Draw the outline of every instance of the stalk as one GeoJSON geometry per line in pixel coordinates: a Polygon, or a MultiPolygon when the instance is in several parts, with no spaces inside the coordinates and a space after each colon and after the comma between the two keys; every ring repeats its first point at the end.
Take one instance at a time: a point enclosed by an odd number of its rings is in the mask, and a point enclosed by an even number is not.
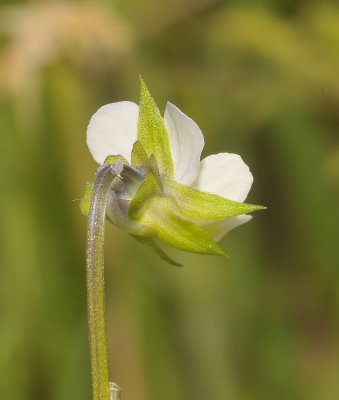
{"type": "Polygon", "coordinates": [[[105,312],[104,271],[104,237],[107,201],[113,182],[117,177],[121,171],[122,166],[118,163],[114,165],[105,164],[98,169],[88,216],[86,271],[87,287],[88,317],[90,352],[92,387],[92,396],[93,400],[111,400],[120,398],[120,390],[112,391],[109,380],[109,372],[105,312]]]}

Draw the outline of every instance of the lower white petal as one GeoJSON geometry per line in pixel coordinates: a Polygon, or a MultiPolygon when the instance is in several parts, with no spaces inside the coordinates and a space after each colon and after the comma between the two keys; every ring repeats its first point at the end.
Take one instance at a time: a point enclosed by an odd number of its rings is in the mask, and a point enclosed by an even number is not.
{"type": "Polygon", "coordinates": [[[165,125],[169,135],[172,156],[175,169],[175,179],[176,181],[190,185],[195,180],[199,173],[200,159],[201,153],[204,146],[204,140],[202,132],[196,123],[179,109],[171,103],[167,103],[164,118],[165,125]]]}
{"type": "Polygon", "coordinates": [[[133,143],[137,140],[137,128],[139,109],[138,105],[132,102],[124,101],[108,104],[102,107],[92,116],[87,129],[87,144],[93,157],[99,164],[103,164],[105,158],[109,155],[116,155],[120,154],[130,161],[133,143]]]}
{"type": "Polygon", "coordinates": [[[212,193],[237,202],[244,202],[251,187],[253,181],[253,177],[247,165],[243,161],[239,155],[230,153],[221,153],[209,156],[202,160],[200,164],[200,169],[198,177],[192,185],[201,191],[212,193]]]}
{"type": "Polygon", "coordinates": [[[252,216],[248,215],[241,215],[239,216],[233,217],[229,219],[220,221],[215,221],[202,225],[203,229],[207,231],[211,236],[214,240],[219,241],[223,236],[236,227],[245,223],[251,220],[252,216]]]}

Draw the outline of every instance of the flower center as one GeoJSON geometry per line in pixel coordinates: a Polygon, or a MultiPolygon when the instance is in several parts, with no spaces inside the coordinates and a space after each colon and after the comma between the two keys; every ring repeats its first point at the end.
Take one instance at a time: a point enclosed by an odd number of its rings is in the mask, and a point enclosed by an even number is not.
{"type": "Polygon", "coordinates": [[[140,172],[132,167],[128,165],[124,165],[121,173],[120,174],[121,178],[119,183],[113,189],[116,193],[117,197],[122,200],[131,200],[134,196],[142,183],[143,183],[144,179],[144,175],[140,172]]]}

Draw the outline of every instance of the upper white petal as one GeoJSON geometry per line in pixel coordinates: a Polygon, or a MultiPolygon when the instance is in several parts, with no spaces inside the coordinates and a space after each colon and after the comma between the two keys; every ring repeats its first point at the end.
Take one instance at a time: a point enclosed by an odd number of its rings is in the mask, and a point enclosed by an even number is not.
{"type": "Polygon", "coordinates": [[[239,155],[230,153],[221,153],[209,156],[202,160],[200,164],[200,169],[198,177],[192,185],[202,191],[212,193],[234,201],[241,202],[245,200],[253,182],[253,177],[247,165],[243,161],[239,155]]]}
{"type": "Polygon", "coordinates": [[[175,179],[179,182],[187,184],[191,184],[195,180],[198,175],[199,169],[201,152],[204,146],[204,138],[200,129],[196,123],[175,106],[168,102],[165,110],[164,119],[165,125],[169,135],[171,149],[175,172],[175,179]]]}
{"type": "Polygon", "coordinates": [[[139,109],[138,105],[132,102],[127,101],[123,101],[105,105],[98,110],[92,117],[87,128],[87,144],[93,157],[99,164],[103,164],[105,158],[109,155],[116,155],[120,154],[130,161],[133,144],[137,139],[137,128],[139,109]]]}

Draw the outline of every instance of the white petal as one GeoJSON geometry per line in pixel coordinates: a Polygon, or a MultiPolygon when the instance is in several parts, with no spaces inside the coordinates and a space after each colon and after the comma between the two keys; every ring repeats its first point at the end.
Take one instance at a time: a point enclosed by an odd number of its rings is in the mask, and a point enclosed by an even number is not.
{"type": "Polygon", "coordinates": [[[253,177],[247,165],[243,161],[239,155],[228,153],[221,153],[209,156],[202,160],[200,164],[200,169],[199,176],[192,185],[202,191],[212,193],[234,201],[241,202],[245,200],[253,182],[253,177]]]}
{"type": "Polygon", "coordinates": [[[217,241],[218,241],[227,233],[236,227],[251,220],[252,216],[250,215],[241,215],[239,216],[233,217],[225,220],[219,221],[214,221],[203,225],[204,230],[205,230],[217,241]]]}
{"type": "Polygon", "coordinates": [[[126,101],[108,104],[103,106],[92,116],[87,129],[87,144],[93,157],[99,164],[103,164],[105,158],[109,155],[116,155],[120,154],[130,161],[132,147],[137,138],[137,126],[139,109],[137,104],[126,101]]]}
{"type": "Polygon", "coordinates": [[[200,129],[194,121],[172,104],[168,102],[166,108],[164,116],[164,120],[166,128],[169,134],[171,150],[175,169],[175,179],[181,183],[190,184],[195,180],[198,175],[199,169],[201,152],[204,146],[204,138],[200,129]]]}

